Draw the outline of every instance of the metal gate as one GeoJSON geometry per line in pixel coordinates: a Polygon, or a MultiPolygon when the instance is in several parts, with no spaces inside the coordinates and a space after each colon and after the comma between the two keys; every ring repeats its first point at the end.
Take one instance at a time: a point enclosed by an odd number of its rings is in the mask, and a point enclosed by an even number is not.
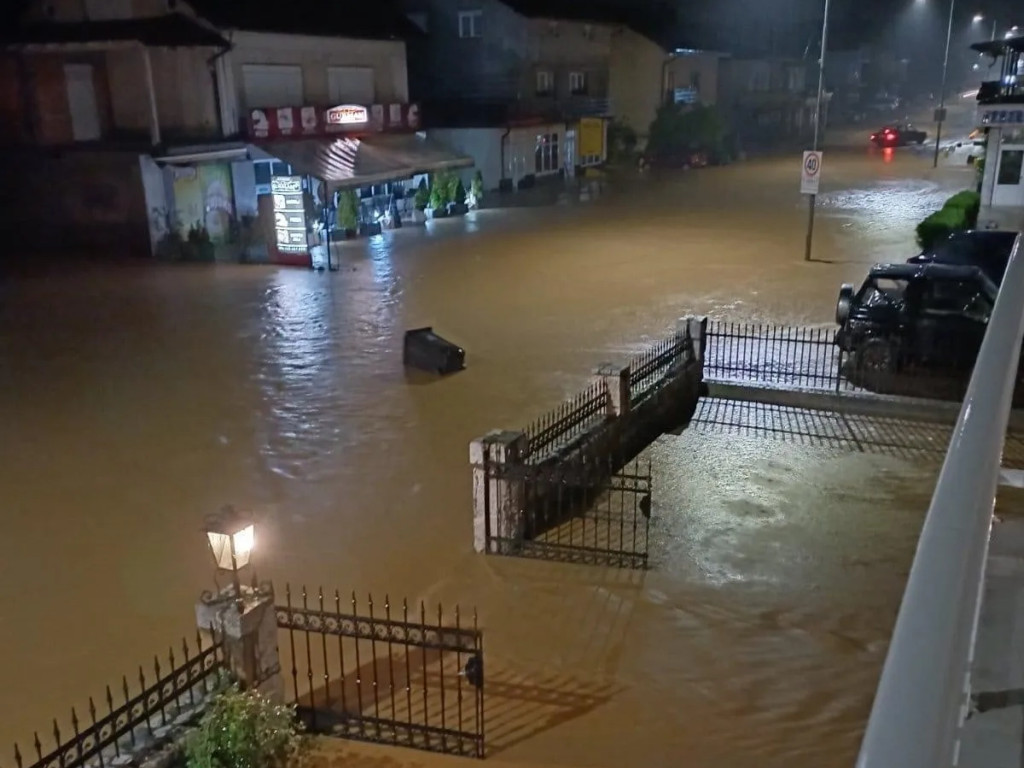
{"type": "Polygon", "coordinates": [[[295,702],[299,716],[311,732],[476,758],[484,758],[483,641],[474,610],[471,627],[462,627],[459,607],[455,608],[453,624],[447,624],[440,604],[429,619],[423,604],[410,613],[406,600],[394,608],[386,597],[382,609],[375,607],[372,597],[361,607],[354,593],[344,601],[338,591],[326,596],[321,588],[314,596],[304,589],[295,597],[287,586],[284,606],[276,606],[278,627],[286,634],[281,651],[283,671],[290,672],[290,691],[286,691],[287,700],[295,702]]]}
{"type": "Polygon", "coordinates": [[[614,462],[599,462],[579,457],[551,464],[503,465],[485,461],[485,477],[503,482],[521,513],[514,527],[492,525],[493,506],[503,503],[490,492],[495,483],[485,482],[485,535],[488,553],[632,569],[645,569],[648,565],[649,529],[651,506],[651,462],[638,459],[617,470],[614,462]]]}

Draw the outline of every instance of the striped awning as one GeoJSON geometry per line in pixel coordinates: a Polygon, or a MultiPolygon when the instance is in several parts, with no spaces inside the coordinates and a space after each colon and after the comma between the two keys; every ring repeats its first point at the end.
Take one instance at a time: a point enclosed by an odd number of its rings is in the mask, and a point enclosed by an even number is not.
{"type": "Polygon", "coordinates": [[[258,144],[258,151],[289,164],[298,173],[312,176],[325,182],[329,189],[358,187],[411,177],[418,174],[473,166],[472,158],[458,154],[418,134],[408,135],[385,135],[362,138],[347,137],[304,139],[258,144]]]}

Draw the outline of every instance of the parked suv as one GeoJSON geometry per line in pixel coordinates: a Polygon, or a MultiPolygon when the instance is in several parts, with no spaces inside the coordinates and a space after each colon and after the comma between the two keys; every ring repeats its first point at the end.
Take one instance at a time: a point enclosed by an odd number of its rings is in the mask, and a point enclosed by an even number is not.
{"type": "Polygon", "coordinates": [[[924,264],[928,263],[973,266],[979,267],[997,285],[1001,284],[1018,232],[1003,230],[970,230],[952,234],[929,251],[924,252],[910,259],[908,263],[915,264],[924,264]]]}
{"type": "Polygon", "coordinates": [[[951,370],[968,370],[972,367],[984,335],[998,289],[979,267],[936,264],[887,264],[873,267],[860,289],[848,283],[841,288],[835,317],[840,327],[834,343],[850,355],[854,369],[860,371],[895,372],[907,366],[951,370]]]}

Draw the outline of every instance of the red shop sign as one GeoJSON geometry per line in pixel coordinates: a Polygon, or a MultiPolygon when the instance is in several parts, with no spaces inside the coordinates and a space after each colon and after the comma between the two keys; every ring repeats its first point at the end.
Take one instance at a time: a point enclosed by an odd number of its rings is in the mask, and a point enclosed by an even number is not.
{"type": "Polygon", "coordinates": [[[313,106],[266,108],[250,109],[247,121],[248,136],[254,139],[267,139],[308,137],[343,132],[414,132],[420,130],[420,118],[418,104],[376,104],[368,107],[360,105],[340,105],[325,109],[313,106]]]}

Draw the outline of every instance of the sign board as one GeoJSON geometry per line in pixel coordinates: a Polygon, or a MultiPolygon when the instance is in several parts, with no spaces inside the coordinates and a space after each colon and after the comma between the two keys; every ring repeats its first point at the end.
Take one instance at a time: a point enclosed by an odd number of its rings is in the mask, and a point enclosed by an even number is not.
{"type": "Polygon", "coordinates": [[[581,118],[579,122],[579,136],[578,153],[580,158],[588,158],[595,157],[605,159],[605,121],[600,118],[581,118]]]}
{"type": "Polygon", "coordinates": [[[803,154],[803,161],[800,193],[814,195],[818,194],[823,156],[822,151],[805,151],[803,154]]]}
{"type": "Polygon", "coordinates": [[[933,116],[934,122],[944,122],[947,118],[947,111],[944,107],[942,108],[935,108],[933,116]]]}
{"type": "Polygon", "coordinates": [[[278,249],[283,252],[306,252],[308,248],[302,178],[298,176],[276,176],[271,179],[271,190],[273,202],[276,242],[278,249]]]}
{"type": "Polygon", "coordinates": [[[327,136],[341,132],[365,133],[376,132],[414,132],[420,130],[420,115],[418,105],[413,104],[397,103],[393,104],[357,105],[341,105],[325,109],[315,106],[260,108],[250,110],[247,121],[248,135],[253,139],[305,138],[327,136]]]}
{"type": "Polygon", "coordinates": [[[369,122],[369,111],[366,107],[357,105],[340,105],[326,110],[325,115],[325,124],[329,126],[338,125],[363,125],[369,122]]]}
{"type": "Polygon", "coordinates": [[[1020,125],[1024,124],[1024,109],[988,109],[981,113],[980,120],[980,124],[984,126],[1009,124],[1016,125],[1020,125]]]}

